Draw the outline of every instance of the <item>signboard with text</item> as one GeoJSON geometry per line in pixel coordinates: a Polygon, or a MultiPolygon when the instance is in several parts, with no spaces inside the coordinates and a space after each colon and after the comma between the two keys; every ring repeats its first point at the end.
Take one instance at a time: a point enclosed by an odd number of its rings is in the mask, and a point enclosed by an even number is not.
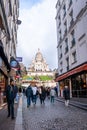
{"type": "Polygon", "coordinates": [[[18,62],[22,62],[22,57],[16,57],[16,59],[18,62]]]}

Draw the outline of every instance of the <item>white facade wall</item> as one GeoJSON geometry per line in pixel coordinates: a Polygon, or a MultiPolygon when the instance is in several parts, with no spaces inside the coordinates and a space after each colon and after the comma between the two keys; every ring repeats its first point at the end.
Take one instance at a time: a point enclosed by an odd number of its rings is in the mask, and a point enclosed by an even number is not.
{"type": "MultiPolygon", "coordinates": [[[[10,57],[13,56],[15,59],[16,57],[16,51],[17,37],[17,28],[18,30],[17,20],[19,16],[19,0],[2,0],[3,4],[6,17],[7,24],[5,25],[3,13],[1,13],[0,14],[2,16],[4,25],[5,27],[5,29],[7,28],[7,27],[8,24],[8,30],[9,32],[10,38],[8,38],[6,31],[7,30],[3,30],[1,30],[0,33],[0,38],[3,44],[4,51],[6,56],[7,56],[8,60],[9,61],[10,61],[10,57]]],[[[1,11],[3,12],[3,10],[1,11]]]]}
{"type": "Polygon", "coordinates": [[[69,9],[69,4],[70,0],[58,0],[56,5],[57,13],[56,17],[57,31],[57,41],[58,57],[58,65],[59,75],[60,75],[77,66],[85,62],[87,62],[87,8],[86,4],[87,0],[81,1],[83,0],[72,0],[72,3],[69,9]],[[67,37],[68,40],[67,45],[68,46],[68,50],[67,53],[65,53],[66,43],[65,41],[67,37]],[[66,14],[64,18],[64,15],[64,4],[66,7],[66,14]],[[86,9],[82,15],[81,14],[80,10],[81,11],[83,7],[84,10],[84,8],[86,9]],[[70,29],[70,24],[72,18],[73,18],[74,24],[73,23],[70,29]],[[73,47],[71,47],[73,38],[75,41],[75,43],[73,47]],[[66,60],[69,56],[69,61],[68,66],[66,60]],[[76,51],[76,59],[73,58],[73,54],[74,56],[76,51]],[[65,30],[67,27],[67,34],[66,32],[64,37],[64,34],[65,30]],[[62,41],[60,43],[60,34],[61,36],[62,41]],[[78,14],[80,14],[79,17],[78,16],[77,18],[78,14]],[[69,67],[69,68],[67,71],[67,67],[69,67]],[[60,1],[60,5],[58,5],[59,3],[60,1]],[[60,15],[60,20],[59,18],[60,15]],[[74,34],[73,32],[74,29],[74,34]],[[61,56],[62,53],[62,58],[61,56]],[[65,23],[66,21],[66,25],[65,23]],[[71,13],[72,12],[74,13],[71,13]],[[59,24],[60,23],[62,24],[59,24]]]}

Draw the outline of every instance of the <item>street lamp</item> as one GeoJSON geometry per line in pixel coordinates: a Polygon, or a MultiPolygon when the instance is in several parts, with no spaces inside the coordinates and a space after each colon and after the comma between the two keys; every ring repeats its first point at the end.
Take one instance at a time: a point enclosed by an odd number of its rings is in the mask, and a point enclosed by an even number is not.
{"type": "Polygon", "coordinates": [[[19,25],[23,22],[22,21],[17,19],[16,24],[19,25]]]}

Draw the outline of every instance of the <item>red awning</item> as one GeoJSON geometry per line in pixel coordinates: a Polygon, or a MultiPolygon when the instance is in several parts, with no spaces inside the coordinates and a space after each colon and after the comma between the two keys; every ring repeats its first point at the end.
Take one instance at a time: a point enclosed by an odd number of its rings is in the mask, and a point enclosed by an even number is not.
{"type": "Polygon", "coordinates": [[[66,78],[70,76],[78,73],[83,71],[87,71],[87,64],[83,64],[85,65],[82,65],[64,74],[60,76],[59,75],[56,79],[56,83],[57,82],[66,78]]]}

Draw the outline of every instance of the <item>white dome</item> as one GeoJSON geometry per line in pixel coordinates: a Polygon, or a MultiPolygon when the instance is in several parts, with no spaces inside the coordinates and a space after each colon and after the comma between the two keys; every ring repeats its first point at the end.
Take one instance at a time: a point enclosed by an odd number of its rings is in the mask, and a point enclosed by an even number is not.
{"type": "Polygon", "coordinates": [[[42,54],[38,48],[38,52],[36,54],[35,58],[36,62],[41,61],[42,62],[43,61],[43,57],[42,54]]]}

